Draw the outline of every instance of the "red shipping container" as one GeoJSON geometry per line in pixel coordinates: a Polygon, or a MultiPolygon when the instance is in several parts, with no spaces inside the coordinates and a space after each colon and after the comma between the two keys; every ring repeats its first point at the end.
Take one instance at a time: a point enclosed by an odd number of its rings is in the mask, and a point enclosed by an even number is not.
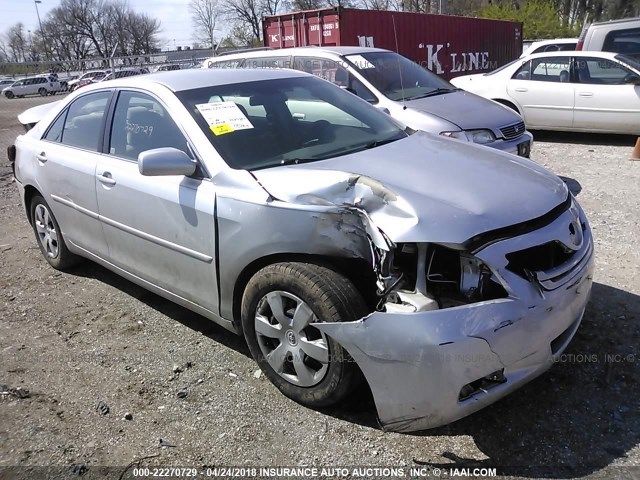
{"type": "Polygon", "coordinates": [[[522,51],[522,24],[518,22],[433,14],[351,9],[339,7],[290,13],[263,17],[264,45],[273,48],[284,48],[298,46],[362,46],[382,48],[395,51],[407,57],[438,74],[449,79],[456,76],[490,71],[518,57],[522,51]]]}

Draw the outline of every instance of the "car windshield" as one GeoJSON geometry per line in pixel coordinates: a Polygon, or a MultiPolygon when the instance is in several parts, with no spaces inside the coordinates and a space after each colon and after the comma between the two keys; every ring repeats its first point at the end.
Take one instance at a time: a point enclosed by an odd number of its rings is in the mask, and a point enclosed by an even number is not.
{"type": "Polygon", "coordinates": [[[388,98],[395,101],[409,100],[442,94],[457,90],[448,82],[410,60],[394,52],[371,52],[351,55],[345,57],[356,69],[366,79],[388,98]]]}
{"type": "Polygon", "coordinates": [[[640,60],[624,55],[616,55],[615,58],[620,61],[627,64],[632,67],[636,70],[640,71],[640,60]]]}
{"type": "Polygon", "coordinates": [[[293,77],[225,85],[213,86],[177,92],[177,96],[187,108],[195,120],[224,159],[232,168],[252,170],[283,165],[318,161],[360,151],[404,138],[409,135],[389,117],[352,94],[336,87],[328,82],[314,77],[293,77]]]}

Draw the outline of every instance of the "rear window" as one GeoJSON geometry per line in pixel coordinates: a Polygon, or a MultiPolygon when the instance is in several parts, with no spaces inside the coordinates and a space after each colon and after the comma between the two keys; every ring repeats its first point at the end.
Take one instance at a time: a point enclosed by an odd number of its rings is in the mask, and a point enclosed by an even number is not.
{"type": "Polygon", "coordinates": [[[640,27],[628,29],[611,31],[606,35],[602,50],[611,52],[620,53],[640,60],[640,27]]]}

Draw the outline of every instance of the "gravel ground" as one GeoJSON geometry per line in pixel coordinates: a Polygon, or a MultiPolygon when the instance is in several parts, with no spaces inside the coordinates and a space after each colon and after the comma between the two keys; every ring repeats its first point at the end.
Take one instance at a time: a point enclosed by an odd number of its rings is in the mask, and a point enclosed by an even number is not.
{"type": "MultiPolygon", "coordinates": [[[[494,405],[449,426],[413,434],[385,433],[378,428],[370,392],[363,390],[341,409],[311,410],[283,397],[258,371],[242,340],[204,319],[88,262],[69,273],[56,272],[42,258],[27,222],[6,159],[0,165],[0,382],[15,393],[0,396],[0,466],[62,466],[64,475],[91,477],[103,465],[120,466],[109,472],[117,478],[128,464],[147,466],[340,466],[418,466],[442,468],[451,477],[448,467],[516,467],[503,473],[521,478],[585,478],[638,477],[640,473],[640,385],[638,340],[640,313],[640,162],[627,161],[635,139],[628,137],[539,133],[532,158],[570,180],[591,222],[597,246],[597,266],[592,299],[582,325],[565,356],[551,371],[494,405]],[[105,416],[95,409],[99,400],[109,406],[105,416]],[[30,391],[28,398],[21,398],[17,388],[30,391]],[[175,446],[160,447],[160,439],[175,446]]],[[[61,98],[0,99],[0,143],[3,151],[21,131],[15,115],[28,107],[61,98]]],[[[10,478],[16,471],[0,469],[0,477],[10,478]]]]}

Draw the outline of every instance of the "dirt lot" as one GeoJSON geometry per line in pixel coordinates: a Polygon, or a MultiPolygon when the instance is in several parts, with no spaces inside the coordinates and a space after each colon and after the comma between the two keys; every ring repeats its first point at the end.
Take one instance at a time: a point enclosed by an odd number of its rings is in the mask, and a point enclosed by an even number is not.
{"type": "MultiPolygon", "coordinates": [[[[627,137],[538,133],[532,158],[570,180],[592,224],[597,246],[597,266],[592,299],[579,332],[562,360],[549,372],[493,406],[444,428],[412,434],[385,433],[378,428],[369,392],[360,392],[345,408],[323,411],[307,409],[283,397],[258,371],[242,340],[192,313],[138,287],[88,262],[69,273],[57,273],[42,259],[22,209],[4,152],[21,129],[15,116],[25,108],[59,98],[0,100],[0,274],[0,385],[29,390],[30,396],[0,395],[0,466],[50,465],[63,466],[63,474],[91,476],[102,466],[120,466],[110,472],[117,479],[125,466],[141,458],[139,465],[182,466],[249,465],[334,467],[339,466],[516,467],[502,472],[522,478],[610,477],[638,477],[640,473],[640,356],[638,339],[640,315],[640,163],[628,161],[634,139],[627,137]],[[95,409],[98,401],[106,402],[110,411],[104,416],[95,409]],[[175,446],[160,447],[160,438],[175,446]]],[[[0,470],[0,477],[13,475],[10,470],[0,470]]]]}

